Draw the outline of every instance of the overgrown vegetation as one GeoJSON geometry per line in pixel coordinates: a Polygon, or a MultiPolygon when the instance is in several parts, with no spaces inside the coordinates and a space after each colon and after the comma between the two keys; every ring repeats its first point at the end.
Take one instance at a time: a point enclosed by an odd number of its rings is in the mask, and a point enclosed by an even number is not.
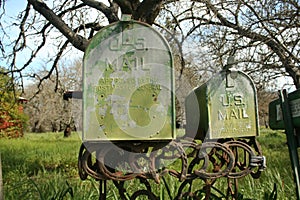
{"type": "Polygon", "coordinates": [[[5,70],[0,67],[0,138],[5,137],[13,138],[14,137],[20,137],[23,135],[23,131],[24,127],[26,124],[27,119],[26,115],[24,115],[22,108],[17,98],[18,96],[18,92],[15,87],[15,83],[13,78],[8,75],[5,74],[5,70]]]}
{"type": "MultiPolygon", "coordinates": [[[[98,190],[98,182],[90,178],[85,181],[81,181],[77,172],[77,156],[81,142],[78,135],[74,132],[70,138],[63,138],[63,133],[53,133],[35,134],[25,134],[24,138],[12,139],[0,139],[0,150],[2,161],[5,199],[9,200],[20,199],[42,200],[47,199],[55,200],[64,199],[72,199],[85,200],[98,199],[99,195],[98,190]]],[[[274,131],[267,129],[261,129],[261,135],[258,139],[262,147],[264,155],[267,157],[267,168],[262,174],[261,178],[255,180],[248,176],[239,180],[239,199],[264,199],[269,200],[274,199],[287,200],[296,199],[292,171],[289,158],[285,135],[280,131],[274,131]],[[276,188],[274,191],[274,184],[276,188]]],[[[166,193],[166,188],[162,180],[160,186],[151,181],[154,185],[154,192],[163,199],[170,199],[166,193]]],[[[107,199],[118,199],[118,191],[109,180],[107,199]]],[[[165,176],[171,191],[174,196],[180,183],[171,177],[165,176]]],[[[143,187],[137,179],[126,183],[127,191],[131,192],[139,187],[143,187]]],[[[216,185],[217,188],[224,192],[227,186],[227,179],[221,178],[216,185]]],[[[223,196],[215,190],[212,190],[215,195],[223,196]]],[[[203,181],[199,181],[199,190],[201,189],[203,181]]]]}

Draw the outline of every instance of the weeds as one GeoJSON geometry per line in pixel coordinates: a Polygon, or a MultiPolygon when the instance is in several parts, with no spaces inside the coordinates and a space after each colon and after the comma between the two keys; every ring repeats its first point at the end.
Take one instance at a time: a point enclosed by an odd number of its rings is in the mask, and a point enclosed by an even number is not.
{"type": "MultiPolygon", "coordinates": [[[[81,181],[77,173],[77,156],[81,142],[76,132],[69,138],[63,138],[63,133],[49,133],[45,134],[25,134],[25,138],[13,139],[0,139],[0,152],[2,156],[2,165],[4,189],[4,195],[6,200],[24,199],[37,200],[63,200],[68,199],[77,200],[90,200],[99,198],[99,182],[93,179],[89,179],[85,181],[81,181]]],[[[266,200],[285,200],[296,199],[295,194],[295,189],[285,136],[282,132],[262,129],[261,135],[258,139],[263,149],[263,153],[267,159],[267,168],[262,174],[260,178],[256,180],[249,176],[239,180],[239,191],[238,200],[247,200],[251,199],[266,200]]],[[[160,184],[149,181],[153,186],[153,192],[163,200],[168,200],[175,197],[181,182],[172,177],[166,176],[160,184]]],[[[223,199],[227,189],[227,178],[220,178],[214,186],[218,190],[212,189],[214,196],[212,199],[223,199]]],[[[125,185],[128,194],[133,194],[136,189],[144,189],[145,186],[141,184],[138,180],[127,181],[125,185]]],[[[118,200],[119,196],[118,191],[110,180],[107,183],[107,199],[118,200]]],[[[197,195],[200,199],[204,196],[203,189],[203,181],[197,181],[193,186],[193,191],[198,191],[197,195]]]]}

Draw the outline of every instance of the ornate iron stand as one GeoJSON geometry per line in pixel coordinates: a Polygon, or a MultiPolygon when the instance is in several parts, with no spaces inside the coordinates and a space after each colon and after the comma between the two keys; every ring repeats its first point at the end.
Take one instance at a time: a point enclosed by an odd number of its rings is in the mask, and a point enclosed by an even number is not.
{"type": "Polygon", "coordinates": [[[238,179],[250,174],[254,178],[259,178],[261,172],[266,166],[264,157],[262,154],[260,146],[254,137],[242,139],[224,139],[217,141],[209,141],[204,143],[186,138],[183,138],[166,143],[120,142],[112,144],[91,142],[83,143],[79,151],[78,164],[80,177],[84,181],[89,175],[100,182],[99,186],[100,200],[106,199],[106,184],[108,180],[112,181],[118,190],[120,198],[134,200],[140,197],[145,196],[152,200],[156,200],[160,198],[154,191],[149,180],[153,180],[156,184],[163,183],[169,199],[175,200],[184,199],[198,199],[204,195],[206,200],[215,195],[212,190],[219,191],[214,185],[217,179],[223,177],[228,178],[228,187],[226,197],[236,199],[238,192],[238,179]],[[135,189],[137,191],[127,191],[124,185],[126,181],[132,180],[137,178],[144,187],[135,189]],[[172,193],[167,180],[168,176],[174,177],[181,182],[178,191],[172,193]],[[201,189],[198,185],[199,180],[204,181],[204,185],[201,189]]]}

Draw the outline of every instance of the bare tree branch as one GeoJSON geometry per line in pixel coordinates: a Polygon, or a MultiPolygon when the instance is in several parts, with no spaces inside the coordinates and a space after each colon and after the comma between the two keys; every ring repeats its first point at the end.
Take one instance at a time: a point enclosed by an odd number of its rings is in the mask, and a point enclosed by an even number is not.
{"type": "Polygon", "coordinates": [[[111,3],[111,7],[106,6],[104,3],[98,1],[92,0],[82,0],[82,2],[86,5],[96,9],[104,13],[104,14],[107,18],[109,22],[110,23],[114,23],[112,22],[118,21],[118,15],[117,17],[118,7],[116,3],[111,3]]]}
{"type": "Polygon", "coordinates": [[[74,47],[82,51],[84,51],[86,48],[88,43],[87,39],[86,39],[74,32],[73,31],[66,23],[51,10],[45,3],[38,0],[28,0],[28,1],[34,8],[36,10],[43,15],[46,19],[50,21],[52,25],[56,27],[69,41],[69,42],[73,44],[74,47]]]}
{"type": "MultiPolygon", "coordinates": [[[[12,25],[19,27],[19,32],[9,46],[4,38],[9,38],[2,26],[0,20],[0,25],[2,29],[0,47],[4,60],[8,63],[10,73],[21,78],[28,76],[23,72],[33,68],[31,64],[40,59],[40,55],[44,53],[51,42],[51,52],[54,48],[58,58],[62,58],[64,54],[62,46],[68,41],[68,47],[73,46],[80,51],[84,51],[89,40],[93,38],[96,32],[110,23],[117,21],[119,9],[122,13],[131,14],[133,19],[156,25],[164,29],[163,33],[167,33],[167,37],[172,44],[176,43],[176,50],[181,56],[181,68],[197,68],[198,72],[193,72],[196,76],[207,77],[218,70],[226,62],[227,56],[235,52],[239,67],[252,73],[266,73],[270,78],[276,74],[284,74],[293,77],[295,85],[299,85],[300,70],[299,51],[300,42],[299,3],[294,0],[279,0],[275,3],[269,0],[245,1],[219,0],[215,1],[207,0],[190,0],[186,1],[170,0],[108,0],[106,4],[98,0],[83,0],[79,1],[67,0],[60,1],[54,0],[52,5],[48,5],[40,0],[28,0],[28,5],[12,25]],[[18,61],[25,51],[28,56],[21,65],[18,61]]],[[[58,63],[55,57],[51,54],[46,60],[53,67],[54,63],[58,63]]],[[[50,71],[57,77],[55,66],[50,71]]],[[[4,9],[4,1],[0,0],[2,8],[4,9]]]]}
{"type": "Polygon", "coordinates": [[[139,20],[145,22],[149,24],[153,24],[160,11],[162,7],[163,0],[145,0],[140,3],[140,4],[135,10],[133,17],[134,19],[139,20]]]}
{"type": "Polygon", "coordinates": [[[132,0],[128,1],[120,0],[114,0],[114,2],[116,2],[120,7],[122,13],[125,14],[133,14],[133,11],[136,10],[136,9],[140,3],[139,0],[132,0]]]}

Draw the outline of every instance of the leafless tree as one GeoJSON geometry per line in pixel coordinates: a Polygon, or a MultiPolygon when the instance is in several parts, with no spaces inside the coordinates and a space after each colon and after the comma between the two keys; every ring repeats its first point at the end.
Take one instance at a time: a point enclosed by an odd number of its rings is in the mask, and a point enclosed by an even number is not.
{"type": "MultiPolygon", "coordinates": [[[[257,83],[284,75],[291,76],[296,87],[300,87],[299,78],[299,2],[295,0],[255,0],[245,1],[219,0],[215,1],[207,0],[188,0],[184,1],[174,0],[109,0],[105,1],[95,0],[71,0],[57,1],[27,0],[27,6],[18,16],[11,27],[17,27],[19,32],[17,37],[8,42],[9,34],[6,27],[1,22],[1,32],[2,44],[0,44],[3,59],[7,60],[9,71],[19,77],[21,85],[24,77],[31,75],[27,69],[33,69],[32,64],[46,47],[48,50],[51,43],[51,51],[56,52],[44,58],[46,63],[51,66],[41,78],[41,82],[51,76],[58,82],[59,78],[58,65],[61,58],[71,49],[83,52],[89,41],[95,34],[99,30],[108,24],[119,20],[119,12],[133,15],[132,18],[155,26],[162,31],[178,51],[181,56],[180,62],[182,66],[181,71],[189,64],[198,68],[198,77],[215,73],[225,64],[229,55],[235,55],[237,66],[251,74],[255,79],[257,83]],[[24,63],[20,64],[17,61],[20,56],[24,56],[29,54],[24,63]]],[[[5,1],[1,0],[1,13],[2,19],[5,14],[5,1]]]]}
{"type": "Polygon", "coordinates": [[[162,11],[163,15],[168,17],[168,24],[173,30],[181,35],[181,40],[193,47],[198,46],[192,42],[197,42],[199,48],[192,48],[191,54],[200,70],[215,72],[217,66],[221,66],[225,64],[228,56],[234,54],[236,58],[236,62],[240,68],[256,77],[257,82],[264,81],[286,74],[292,78],[296,87],[299,87],[299,36],[300,32],[299,21],[299,2],[294,0],[286,0],[264,1],[260,0],[246,1],[236,1],[220,0],[216,1],[204,0],[193,0],[195,1],[175,2],[165,5],[162,11]]]}
{"type": "Polygon", "coordinates": [[[51,76],[41,84],[40,79],[43,75],[49,72],[42,70],[34,76],[36,81],[26,86],[26,94],[25,94],[29,101],[24,105],[25,109],[25,113],[30,117],[29,122],[29,126],[32,132],[58,131],[62,131],[68,127],[74,129],[81,129],[82,128],[77,126],[80,125],[81,115],[81,106],[80,102],[72,101],[67,101],[63,100],[63,96],[64,92],[72,90],[81,90],[81,71],[82,67],[80,61],[75,61],[75,62],[59,66],[58,71],[60,75],[60,79],[57,88],[56,93],[53,89],[57,83],[56,84],[55,78],[51,76]]]}

